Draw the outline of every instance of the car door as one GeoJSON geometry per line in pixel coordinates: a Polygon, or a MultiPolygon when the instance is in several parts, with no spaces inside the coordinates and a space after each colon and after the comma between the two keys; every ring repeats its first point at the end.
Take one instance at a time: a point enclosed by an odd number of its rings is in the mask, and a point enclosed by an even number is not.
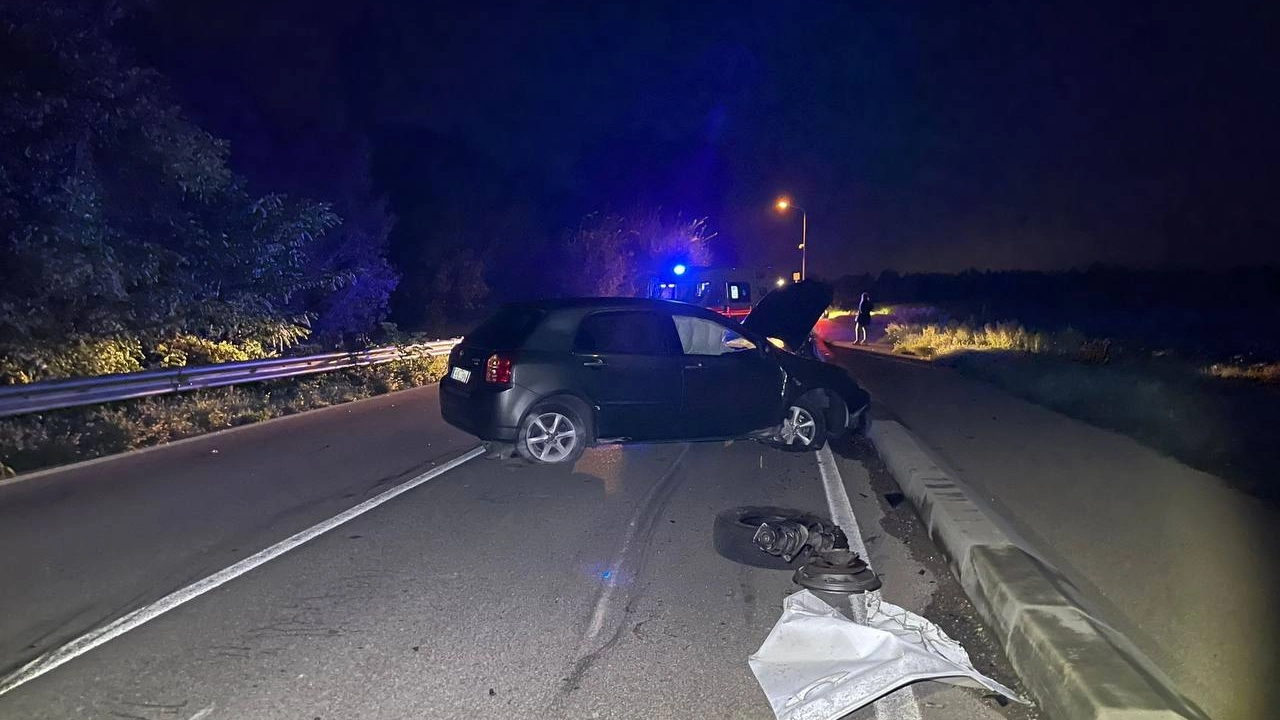
{"type": "Polygon", "coordinates": [[[761,348],[743,336],[729,324],[700,317],[678,314],[673,317],[683,356],[684,400],[682,415],[689,437],[710,438],[738,436],[774,425],[781,421],[785,373],[761,348]]]}
{"type": "Polygon", "coordinates": [[[682,397],[682,357],[674,325],[669,314],[646,310],[607,310],[590,313],[582,319],[575,337],[573,357],[577,366],[574,371],[597,410],[596,437],[601,438],[627,438],[637,440],[664,440],[680,438],[679,414],[682,397]]]}

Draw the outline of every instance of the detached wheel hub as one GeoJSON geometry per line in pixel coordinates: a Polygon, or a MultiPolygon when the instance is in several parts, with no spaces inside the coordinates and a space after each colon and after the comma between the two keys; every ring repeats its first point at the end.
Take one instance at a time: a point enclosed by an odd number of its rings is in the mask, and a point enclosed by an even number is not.
{"type": "Polygon", "coordinates": [[[882,585],[881,581],[858,555],[846,549],[836,549],[814,555],[807,563],[798,568],[793,576],[793,582],[809,590],[845,594],[856,594],[880,589],[882,585]]]}

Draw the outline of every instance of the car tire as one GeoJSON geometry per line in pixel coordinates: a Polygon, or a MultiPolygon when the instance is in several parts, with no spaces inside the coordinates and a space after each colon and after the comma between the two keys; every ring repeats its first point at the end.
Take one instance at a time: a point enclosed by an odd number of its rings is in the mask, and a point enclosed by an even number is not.
{"type": "Polygon", "coordinates": [[[825,410],[807,398],[801,398],[788,405],[780,432],[780,445],[785,449],[800,452],[821,450],[827,439],[827,427],[825,410]]]}
{"type": "Polygon", "coordinates": [[[521,423],[516,443],[516,452],[523,458],[536,464],[572,464],[581,457],[592,436],[586,413],[576,403],[554,399],[540,402],[527,412],[521,423]]]}
{"type": "Polygon", "coordinates": [[[724,510],[716,515],[713,528],[713,539],[716,552],[726,559],[753,567],[784,570],[799,566],[807,560],[809,554],[807,550],[788,563],[780,557],[766,553],[754,545],[753,538],[760,525],[765,522],[777,523],[786,520],[795,520],[805,524],[825,521],[809,513],[797,510],[773,507],[746,506],[724,510]]]}

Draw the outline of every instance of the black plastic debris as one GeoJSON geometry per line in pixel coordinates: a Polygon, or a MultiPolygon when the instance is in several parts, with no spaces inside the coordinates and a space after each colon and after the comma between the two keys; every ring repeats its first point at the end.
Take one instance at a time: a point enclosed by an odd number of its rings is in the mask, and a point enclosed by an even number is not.
{"type": "Polygon", "coordinates": [[[1000,707],[1005,707],[1009,705],[1010,700],[1004,695],[996,693],[989,693],[982,696],[983,700],[992,701],[1000,707]]]}

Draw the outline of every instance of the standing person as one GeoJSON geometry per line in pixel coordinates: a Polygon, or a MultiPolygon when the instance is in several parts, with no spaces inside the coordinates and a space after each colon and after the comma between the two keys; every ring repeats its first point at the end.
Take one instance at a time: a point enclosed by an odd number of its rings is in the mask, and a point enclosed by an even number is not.
{"type": "Polygon", "coordinates": [[[858,307],[858,311],[855,320],[855,344],[867,344],[867,333],[873,308],[873,303],[868,292],[864,292],[861,296],[858,307]]]}

